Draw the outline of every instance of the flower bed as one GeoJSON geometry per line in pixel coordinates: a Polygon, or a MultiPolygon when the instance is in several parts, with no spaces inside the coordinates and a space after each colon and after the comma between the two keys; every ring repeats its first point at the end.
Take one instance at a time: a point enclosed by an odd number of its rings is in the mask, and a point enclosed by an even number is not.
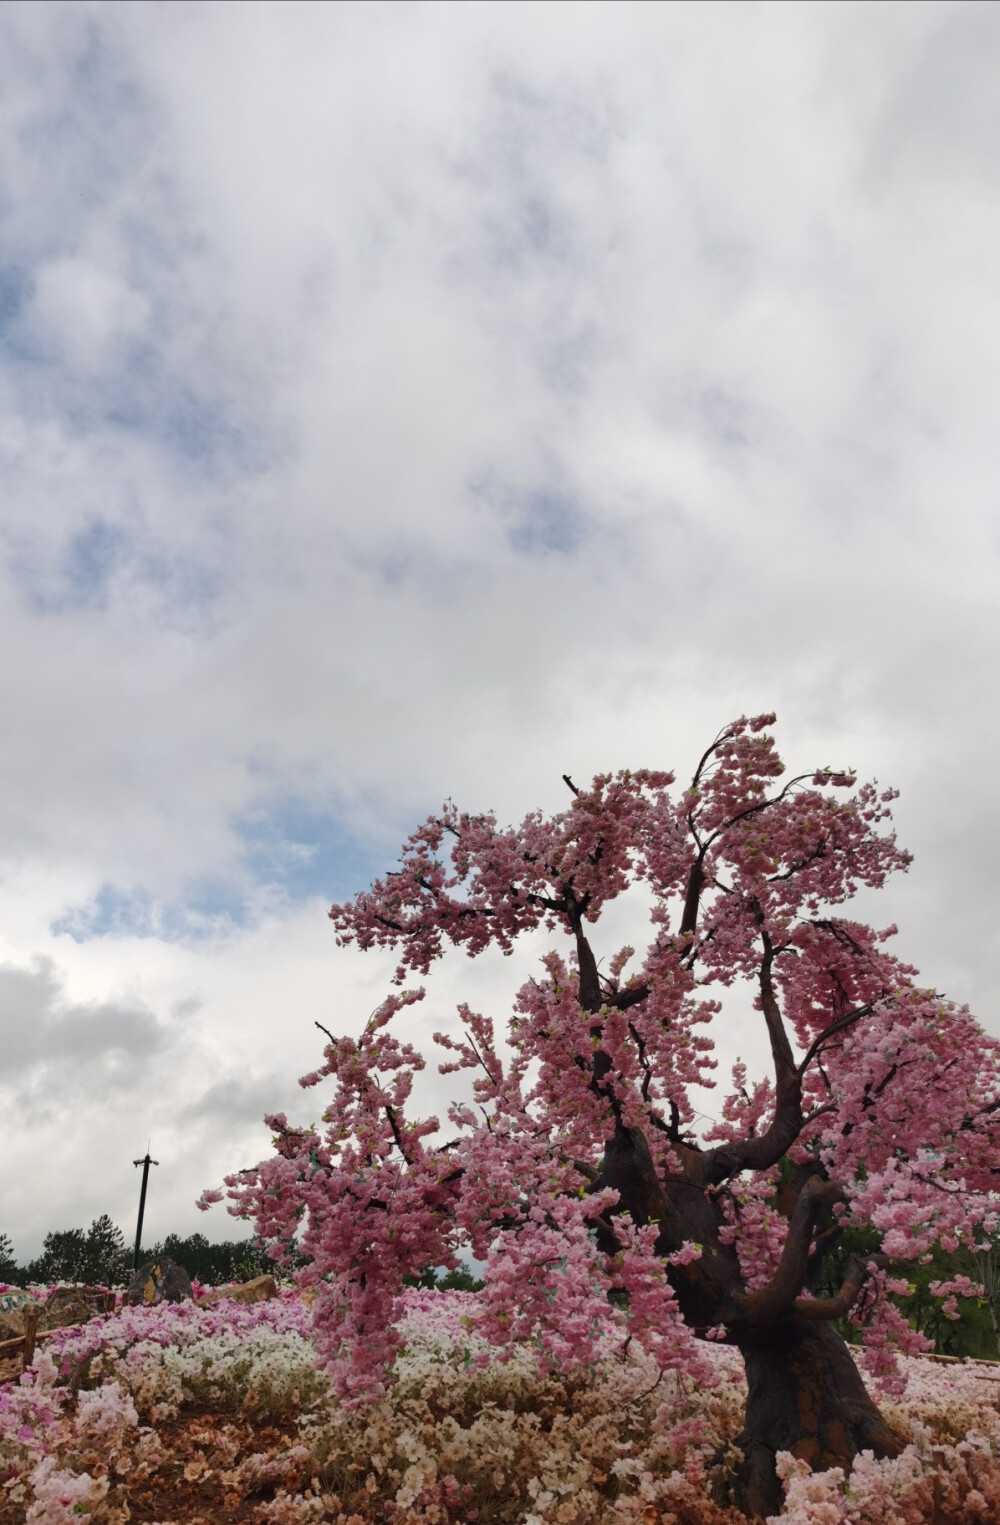
{"type": "MultiPolygon", "coordinates": [[[[325,1519],[337,1525],[442,1525],[470,1521],[491,1525],[742,1525],[742,1517],[711,1503],[712,1468],[739,1432],[745,1391],[738,1357],[726,1347],[705,1347],[715,1380],[698,1387],[607,1338],[596,1342],[592,1364],[569,1378],[541,1374],[533,1347],[520,1343],[501,1361],[469,1327],[470,1294],[410,1291],[395,1381],[384,1400],[347,1412],[316,1367],[308,1307],[292,1292],[267,1303],[137,1307],[53,1334],[22,1382],[0,1389],[0,1519],[7,1525],[67,1525],[89,1516],[94,1522],[175,1525],[222,1520],[238,1525],[298,1525],[325,1519]]],[[[784,1525],[963,1525],[1000,1518],[1000,1382],[996,1368],[905,1360],[906,1393],[881,1402],[888,1419],[911,1439],[901,1457],[885,1463],[861,1457],[846,1482],[837,1470],[815,1475],[789,1457],[781,1464],[787,1491],[784,1525]]]]}

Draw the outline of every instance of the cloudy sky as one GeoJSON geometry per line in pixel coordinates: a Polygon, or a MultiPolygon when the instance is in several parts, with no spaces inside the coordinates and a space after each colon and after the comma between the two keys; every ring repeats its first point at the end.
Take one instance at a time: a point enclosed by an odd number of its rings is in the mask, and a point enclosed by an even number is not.
{"type": "MultiPolygon", "coordinates": [[[[392,862],[402,836],[445,797],[510,818],[564,802],[560,774],[639,765],[687,770],[721,723],[745,711],[778,710],[783,754],[798,767],[847,764],[902,789],[896,821],[915,866],[873,915],[901,923],[900,950],[1000,1034],[996,918],[1000,311],[1000,7],[973,4],[183,4],[8,4],[0,8],[0,1097],[4,1141],[0,1225],[27,1259],[49,1229],[85,1225],[105,1210],[132,1233],[140,1154],[154,1153],[147,1232],[234,1232],[221,1209],[205,1220],[192,1207],[198,1191],[267,1151],[264,1110],[316,1111],[294,1082],[321,1052],[315,1023],[352,1031],[382,996],[392,961],[338,950],[324,911],[392,862]]],[[[434,1029],[462,994],[503,1014],[517,971],[488,959],[435,976],[422,1024],[434,1029]]]]}

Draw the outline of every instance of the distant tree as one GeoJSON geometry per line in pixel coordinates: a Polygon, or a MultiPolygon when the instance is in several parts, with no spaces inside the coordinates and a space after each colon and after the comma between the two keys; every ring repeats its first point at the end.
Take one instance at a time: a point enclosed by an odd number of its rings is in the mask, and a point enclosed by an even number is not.
{"type": "Polygon", "coordinates": [[[93,1221],[88,1232],[79,1228],[49,1233],[44,1237],[42,1254],[27,1267],[27,1280],[40,1283],[78,1283],[116,1287],[125,1286],[129,1275],[129,1258],[122,1233],[105,1214],[93,1221]]]}
{"type": "Polygon", "coordinates": [[[274,1270],[274,1264],[263,1245],[258,1240],[226,1241],[212,1244],[203,1234],[195,1233],[186,1238],[170,1233],[150,1251],[143,1258],[167,1257],[186,1269],[188,1274],[203,1284],[213,1286],[251,1279],[274,1270]]]}
{"type": "Polygon", "coordinates": [[[86,1235],[82,1228],[46,1233],[41,1255],[31,1262],[28,1268],[29,1281],[37,1283],[73,1283],[86,1281],[87,1248],[86,1235]]]}
{"type": "Polygon", "coordinates": [[[476,1277],[464,1267],[449,1271],[437,1281],[438,1290],[452,1290],[473,1292],[483,1290],[484,1282],[476,1277]]]}
{"type": "Polygon", "coordinates": [[[168,1234],[162,1241],[158,1241],[150,1250],[143,1252],[142,1260],[168,1258],[184,1268],[190,1276],[207,1285],[214,1284],[213,1272],[214,1266],[211,1256],[212,1247],[202,1234],[194,1234],[186,1239],[174,1234],[168,1234]]]}
{"type": "Polygon", "coordinates": [[[92,1222],[86,1238],[87,1254],[85,1269],[85,1279],[90,1282],[111,1287],[125,1286],[130,1276],[131,1261],[122,1231],[105,1214],[92,1222]]]}
{"type": "Polygon", "coordinates": [[[232,1242],[232,1271],[231,1280],[240,1281],[250,1280],[262,1275],[274,1273],[275,1263],[268,1253],[267,1247],[256,1238],[246,1240],[232,1242]]]}
{"type": "Polygon", "coordinates": [[[967,1252],[968,1265],[965,1269],[969,1270],[972,1277],[980,1282],[983,1292],[983,1306],[989,1321],[997,1354],[1000,1355],[1000,1236],[994,1234],[976,1249],[967,1252]]]}
{"type": "Polygon", "coordinates": [[[909,1286],[908,1296],[895,1299],[912,1326],[933,1342],[935,1352],[946,1355],[974,1358],[995,1358],[996,1350],[988,1300],[983,1294],[985,1278],[976,1263],[980,1257],[963,1248],[948,1252],[936,1244],[928,1260],[909,1265],[906,1269],[909,1286]],[[952,1289],[953,1295],[944,1302],[938,1293],[942,1285],[952,1289]],[[966,1279],[972,1283],[967,1296],[963,1296],[960,1287],[966,1279]]]}
{"type": "MultiPolygon", "coordinates": [[[[994,1355],[994,1341],[987,1295],[990,1283],[982,1262],[984,1257],[961,1245],[949,1251],[936,1244],[926,1255],[906,1266],[905,1284],[889,1296],[891,1304],[906,1318],[911,1328],[932,1344],[937,1353],[977,1359],[994,1355]],[[941,1288],[950,1288],[954,1300],[943,1298],[941,1288]],[[968,1295],[961,1294],[966,1282],[968,1295]]],[[[851,1259],[867,1260],[881,1255],[884,1235],[874,1228],[854,1226],[843,1230],[837,1243],[824,1258],[814,1291],[821,1297],[833,1297],[847,1274],[851,1259]]],[[[861,1323],[853,1313],[838,1320],[838,1330],[851,1344],[860,1344],[863,1332],[861,1323]]]]}
{"type": "Polygon", "coordinates": [[[418,1275],[404,1277],[404,1285],[416,1288],[439,1290],[478,1291],[484,1287],[484,1282],[476,1277],[463,1265],[459,1269],[447,1270],[442,1276],[435,1267],[428,1267],[418,1275]]]}
{"type": "Polygon", "coordinates": [[[13,1245],[9,1237],[4,1233],[0,1233],[0,1282],[14,1283],[19,1273],[19,1269],[14,1257],[13,1245]]]}
{"type": "Polygon", "coordinates": [[[438,1285],[437,1272],[434,1267],[428,1267],[420,1272],[403,1277],[403,1285],[411,1288],[427,1290],[435,1289],[438,1285]]]}

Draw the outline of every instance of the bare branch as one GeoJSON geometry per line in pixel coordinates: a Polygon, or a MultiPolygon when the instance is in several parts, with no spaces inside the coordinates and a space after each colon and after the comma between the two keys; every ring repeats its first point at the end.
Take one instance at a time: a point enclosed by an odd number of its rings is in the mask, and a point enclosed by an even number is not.
{"type": "Polygon", "coordinates": [[[781,802],[791,791],[794,787],[813,775],[805,773],[791,778],[777,795],[765,798],[746,808],[720,824],[708,839],[705,845],[707,849],[722,833],[741,821],[749,818],[781,802]]]}
{"type": "Polygon", "coordinates": [[[815,1299],[804,1296],[796,1297],[791,1306],[794,1313],[807,1319],[828,1321],[847,1316],[857,1300],[868,1279],[869,1272],[868,1267],[873,1263],[880,1269],[888,1268],[892,1263],[888,1256],[872,1255],[864,1258],[852,1256],[847,1264],[843,1281],[838,1292],[829,1298],[815,1299]]]}
{"type": "Polygon", "coordinates": [[[400,1134],[397,1121],[393,1107],[387,1103],[385,1107],[386,1114],[395,1143],[407,1164],[412,1166],[413,1162],[404,1145],[400,1134]]]}
{"type": "Polygon", "coordinates": [[[619,1011],[627,1010],[645,1000],[650,993],[650,987],[644,985],[628,987],[623,991],[615,991],[606,995],[605,1004],[619,1011]]]}
{"type": "Polygon", "coordinates": [[[383,926],[391,930],[397,931],[401,934],[414,934],[419,928],[407,928],[401,923],[375,912],[373,919],[383,926]]]}
{"type": "Polygon", "coordinates": [[[960,1131],[969,1131],[973,1129],[977,1121],[981,1118],[993,1115],[1000,1110],[1000,1098],[983,1107],[977,1112],[964,1118],[960,1126],[960,1131]]]}
{"type": "Polygon", "coordinates": [[[789,867],[785,872],[773,875],[768,877],[768,883],[775,883],[787,881],[811,863],[825,856],[827,848],[826,838],[821,838],[812,852],[789,867]]]}
{"type": "Polygon", "coordinates": [[[799,1074],[803,1075],[810,1062],[822,1051],[828,1041],[852,1026],[862,1017],[871,1013],[873,1003],[867,1003],[862,1006],[841,1014],[814,1039],[798,1067],[799,1074]]]}
{"type": "MultiPolygon", "coordinates": [[[[705,884],[704,860],[709,849],[722,834],[740,822],[780,803],[793,788],[812,775],[803,773],[792,778],[777,795],[765,798],[746,808],[720,824],[703,843],[699,836],[694,821],[694,808],[689,811],[687,819],[689,830],[698,848],[688,881],[680,929],[681,935],[693,933],[696,928],[700,896],[705,884]]],[[[709,759],[726,738],[726,732],[721,734],[701,758],[692,781],[692,790],[696,786],[709,759]]],[[[800,864],[796,865],[785,875],[773,876],[777,878],[789,877],[814,858],[822,855],[826,846],[825,841],[820,843],[819,848],[800,864]]]]}
{"type": "Polygon", "coordinates": [[[803,1122],[803,1130],[821,1117],[837,1111],[839,1106],[838,1102],[829,1102],[819,1107],[804,1117],[803,1122]]]}

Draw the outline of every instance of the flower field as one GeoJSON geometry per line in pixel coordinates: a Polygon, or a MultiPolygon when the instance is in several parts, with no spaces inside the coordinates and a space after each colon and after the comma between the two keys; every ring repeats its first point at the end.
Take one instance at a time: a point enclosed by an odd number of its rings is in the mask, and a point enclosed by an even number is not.
{"type": "MultiPolygon", "coordinates": [[[[403,1346],[387,1398],[349,1410],[337,1401],[315,1363],[309,1308],[295,1291],[265,1303],[133,1307],[50,1336],[21,1380],[0,1386],[0,1520],[5,1525],[75,1525],[83,1517],[103,1524],[303,1525],[316,1520],[338,1525],[437,1525],[467,1521],[485,1525],[741,1525],[743,1517],[712,1503],[712,1481],[740,1427],[745,1392],[738,1358],[725,1346],[705,1346],[714,1381],[696,1386],[608,1336],[587,1371],[565,1378],[541,1374],[530,1344],[514,1345],[503,1362],[468,1328],[474,1293],[407,1291],[403,1346]]],[[[789,1456],[783,1463],[786,1525],[942,1525],[1000,1520],[1000,1368],[973,1363],[947,1365],[904,1359],[905,1392],[880,1399],[887,1418],[910,1442],[893,1462],[861,1457],[846,1481],[838,1471],[815,1474],[789,1456]]]]}

